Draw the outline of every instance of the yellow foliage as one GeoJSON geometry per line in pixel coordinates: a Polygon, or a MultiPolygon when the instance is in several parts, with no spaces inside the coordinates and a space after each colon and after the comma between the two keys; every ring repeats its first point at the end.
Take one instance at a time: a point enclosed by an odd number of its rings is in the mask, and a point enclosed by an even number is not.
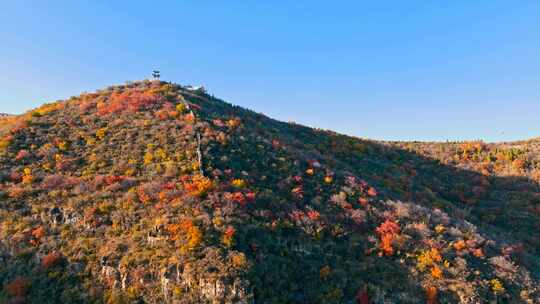
{"type": "Polygon", "coordinates": [[[194,249],[202,242],[203,235],[199,227],[193,224],[192,220],[185,220],[177,224],[171,224],[166,227],[167,231],[171,234],[171,239],[177,241],[181,241],[180,249],[181,253],[185,253],[194,249]]]}
{"type": "Polygon", "coordinates": [[[241,188],[245,187],[246,185],[246,184],[245,180],[241,179],[234,179],[231,183],[234,187],[241,188]]]}
{"type": "Polygon", "coordinates": [[[96,142],[96,141],[93,137],[90,137],[86,138],[86,145],[91,146],[95,144],[96,142]]]}
{"type": "Polygon", "coordinates": [[[55,154],[55,161],[57,162],[62,161],[63,157],[61,154],[55,154]]]}
{"type": "Polygon", "coordinates": [[[144,163],[145,165],[149,165],[149,164],[153,163],[154,159],[154,156],[152,152],[146,152],[144,158],[144,163]]]}
{"type": "Polygon", "coordinates": [[[311,168],[310,168],[306,170],[306,174],[311,175],[315,174],[314,173],[314,170],[311,168]]]}
{"type": "Polygon", "coordinates": [[[32,111],[31,115],[33,116],[37,116],[37,117],[46,115],[53,112],[57,110],[61,106],[57,103],[47,103],[49,104],[44,104],[44,105],[32,111]]]}
{"type": "Polygon", "coordinates": [[[58,145],[58,149],[62,151],[64,151],[68,150],[70,145],[69,142],[65,141],[61,141],[58,145]]]}
{"type": "Polygon", "coordinates": [[[186,105],[184,103],[180,103],[176,105],[176,110],[181,113],[184,113],[187,109],[186,105]]]}
{"type": "Polygon", "coordinates": [[[24,175],[23,173],[22,182],[25,184],[31,184],[33,182],[32,169],[27,167],[23,171],[24,175]]]}
{"type": "Polygon", "coordinates": [[[441,224],[438,224],[435,228],[436,233],[441,234],[447,229],[441,224]]]}
{"type": "Polygon", "coordinates": [[[27,169],[26,167],[23,171],[24,175],[31,175],[32,173],[32,169],[27,167],[27,169]]]}
{"type": "Polygon", "coordinates": [[[103,140],[105,138],[107,130],[109,129],[107,128],[100,128],[100,129],[96,131],[96,138],[99,140],[103,140]]]}
{"type": "Polygon", "coordinates": [[[201,242],[202,240],[202,236],[203,236],[201,231],[197,226],[193,226],[188,230],[187,237],[187,246],[183,249],[186,249],[190,251],[197,247],[201,242]]]}
{"type": "Polygon", "coordinates": [[[324,182],[328,184],[332,183],[333,179],[333,177],[331,176],[325,176],[324,181],[324,182]]]}
{"type": "Polygon", "coordinates": [[[196,196],[202,196],[206,194],[213,186],[213,184],[211,180],[202,175],[199,174],[192,176],[191,181],[188,181],[184,182],[184,187],[191,195],[196,196]]]}
{"type": "Polygon", "coordinates": [[[168,159],[167,154],[164,149],[160,148],[156,150],[154,154],[154,157],[161,160],[162,161],[164,161],[168,159]]]}
{"type": "Polygon", "coordinates": [[[430,250],[426,250],[421,253],[417,258],[417,268],[421,270],[423,270],[430,266],[431,266],[436,263],[442,261],[442,257],[440,254],[439,250],[435,248],[431,248],[430,250]]]}
{"type": "Polygon", "coordinates": [[[491,282],[490,283],[492,291],[496,294],[500,294],[505,292],[505,290],[504,286],[500,280],[498,279],[493,279],[489,281],[491,282]]]}
{"type": "Polygon", "coordinates": [[[7,148],[10,146],[11,142],[11,137],[5,137],[0,140],[0,153],[2,153],[6,152],[7,148]]]}

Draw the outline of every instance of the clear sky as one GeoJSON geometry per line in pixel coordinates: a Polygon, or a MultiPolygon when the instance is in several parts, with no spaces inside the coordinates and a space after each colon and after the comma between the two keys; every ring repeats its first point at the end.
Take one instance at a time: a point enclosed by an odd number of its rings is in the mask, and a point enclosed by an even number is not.
{"type": "Polygon", "coordinates": [[[162,79],[183,84],[202,84],[217,97],[285,121],[291,121],[362,137],[393,140],[446,140],[483,139],[487,141],[512,140],[540,136],[540,1],[459,0],[445,1],[322,1],[314,0],[280,1],[225,1],[221,0],[127,1],[92,0],[82,1],[17,1],[4,1],[0,10],[0,112],[19,113],[43,103],[131,80],[148,78],[154,68],[162,71],[162,79]]]}

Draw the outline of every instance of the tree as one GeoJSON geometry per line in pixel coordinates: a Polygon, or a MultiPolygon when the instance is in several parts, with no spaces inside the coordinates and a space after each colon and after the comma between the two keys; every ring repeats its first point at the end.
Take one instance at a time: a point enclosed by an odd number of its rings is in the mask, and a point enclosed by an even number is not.
{"type": "Polygon", "coordinates": [[[160,71],[158,70],[154,70],[152,73],[153,78],[157,80],[159,80],[160,76],[160,71]]]}

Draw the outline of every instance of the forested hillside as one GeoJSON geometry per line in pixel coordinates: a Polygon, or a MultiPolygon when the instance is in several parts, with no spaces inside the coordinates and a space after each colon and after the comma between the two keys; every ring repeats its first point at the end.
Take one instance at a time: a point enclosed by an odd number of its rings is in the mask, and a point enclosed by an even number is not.
{"type": "Polygon", "coordinates": [[[275,120],[220,100],[202,91],[160,81],[142,81],[117,86],[44,105],[25,114],[0,118],[0,268],[0,303],[433,303],[539,303],[540,253],[540,140],[511,143],[489,144],[480,142],[436,143],[371,141],[275,120]]]}

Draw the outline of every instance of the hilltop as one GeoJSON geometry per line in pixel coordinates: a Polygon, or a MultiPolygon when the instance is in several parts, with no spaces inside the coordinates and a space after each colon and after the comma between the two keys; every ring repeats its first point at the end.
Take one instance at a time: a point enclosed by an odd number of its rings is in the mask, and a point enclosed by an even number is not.
{"type": "Polygon", "coordinates": [[[495,144],[479,142],[436,143],[371,141],[278,121],[220,100],[203,91],[159,81],[141,81],[116,86],[45,105],[26,114],[0,118],[0,254],[1,302],[22,303],[439,303],[476,303],[492,301],[533,303],[540,301],[540,239],[536,232],[540,227],[540,140],[495,144]]]}

